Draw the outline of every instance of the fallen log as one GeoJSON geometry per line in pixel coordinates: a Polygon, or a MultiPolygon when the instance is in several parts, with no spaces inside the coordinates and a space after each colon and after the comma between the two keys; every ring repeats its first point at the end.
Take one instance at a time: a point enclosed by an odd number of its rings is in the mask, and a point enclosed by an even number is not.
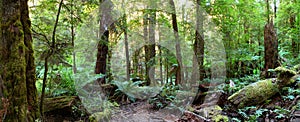
{"type": "Polygon", "coordinates": [[[229,101],[238,108],[242,108],[246,106],[250,106],[259,104],[263,102],[273,96],[277,93],[284,87],[294,83],[299,76],[298,75],[297,76],[295,71],[286,69],[287,68],[279,67],[275,69],[275,72],[277,72],[277,78],[273,78],[259,81],[251,84],[247,86],[235,93],[229,97],[228,98],[229,101]]]}
{"type": "Polygon", "coordinates": [[[45,98],[44,103],[44,113],[47,115],[52,115],[50,116],[58,115],[68,117],[76,117],[84,115],[88,115],[87,111],[85,109],[82,105],[80,100],[78,96],[58,96],[60,97],[49,98],[45,98]]]}

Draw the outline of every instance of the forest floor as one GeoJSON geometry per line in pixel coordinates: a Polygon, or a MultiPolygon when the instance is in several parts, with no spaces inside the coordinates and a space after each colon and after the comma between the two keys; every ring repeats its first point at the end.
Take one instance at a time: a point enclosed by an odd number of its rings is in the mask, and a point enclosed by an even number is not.
{"type": "Polygon", "coordinates": [[[147,101],[143,100],[144,101],[137,101],[137,102],[121,106],[119,110],[116,110],[112,117],[111,122],[147,122],[173,122],[179,119],[179,117],[175,115],[166,113],[161,111],[155,110],[152,107],[147,101]]]}
{"type": "MultiPolygon", "coordinates": [[[[190,115],[183,114],[185,115],[179,115],[175,113],[174,114],[153,109],[153,105],[149,104],[147,100],[140,100],[135,102],[121,105],[117,109],[113,109],[112,116],[108,122],[173,122],[177,121],[178,122],[188,121],[199,122],[203,122],[198,117],[198,115],[193,116],[192,111],[187,111],[190,115]]],[[[291,110],[290,106],[295,104],[299,100],[299,96],[295,99],[293,101],[289,101],[285,100],[278,94],[271,98],[273,100],[268,104],[258,105],[250,110],[245,111],[245,114],[250,115],[255,115],[256,111],[265,108],[271,111],[264,111],[260,117],[256,118],[256,121],[281,121],[279,122],[290,121],[295,122],[300,121],[300,111],[296,110],[291,110]],[[280,119],[275,119],[278,114],[274,113],[275,106],[280,106],[285,109],[290,110],[288,116],[280,119]]],[[[65,116],[61,114],[52,114],[46,116],[46,122],[88,122],[88,117],[76,118],[65,116]]],[[[241,120],[245,119],[236,111],[226,111],[222,111],[223,115],[227,115],[229,117],[238,118],[241,120]]],[[[200,108],[198,105],[193,105],[194,111],[200,108]]],[[[201,104],[200,106],[202,106],[205,104],[201,104]]]]}
{"type": "MultiPolygon", "coordinates": [[[[200,101],[205,97],[200,94],[197,98],[200,100],[193,105],[189,106],[188,110],[184,110],[183,113],[179,112],[179,114],[175,112],[171,113],[172,112],[163,111],[166,109],[156,110],[151,103],[150,105],[148,100],[138,100],[134,102],[126,102],[115,108],[111,108],[111,110],[109,122],[175,122],[173,121],[182,122],[188,122],[192,121],[195,122],[212,121],[212,119],[207,116],[202,115],[201,113],[212,113],[205,110],[211,106],[210,103],[214,103],[221,108],[219,114],[228,117],[227,121],[232,121],[235,119],[241,121],[278,121],[282,122],[287,121],[297,122],[300,121],[300,110],[298,109],[299,105],[300,96],[297,92],[293,97],[288,93],[292,88],[296,90],[295,93],[299,89],[298,85],[294,86],[286,87],[290,89],[286,91],[285,90],[269,98],[267,101],[257,105],[240,109],[233,107],[228,100],[228,95],[223,92],[211,92],[211,94],[205,94],[211,96],[206,98],[207,102],[204,103],[200,101]],[[213,97],[216,96],[220,96],[216,94],[221,94],[220,97],[213,97]]],[[[88,115],[79,117],[80,113],[72,117],[72,106],[69,106],[68,111],[62,112],[55,111],[48,115],[46,122],[88,122],[88,115]]]]}

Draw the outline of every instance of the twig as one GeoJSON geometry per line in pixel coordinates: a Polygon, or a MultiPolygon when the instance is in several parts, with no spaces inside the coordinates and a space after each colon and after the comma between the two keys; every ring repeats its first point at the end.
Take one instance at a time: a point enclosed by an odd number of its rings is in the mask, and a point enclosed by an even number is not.
{"type": "Polygon", "coordinates": [[[291,109],[293,105],[295,105],[298,100],[300,97],[299,95],[297,96],[296,97],[288,108],[289,111],[291,109]]]}

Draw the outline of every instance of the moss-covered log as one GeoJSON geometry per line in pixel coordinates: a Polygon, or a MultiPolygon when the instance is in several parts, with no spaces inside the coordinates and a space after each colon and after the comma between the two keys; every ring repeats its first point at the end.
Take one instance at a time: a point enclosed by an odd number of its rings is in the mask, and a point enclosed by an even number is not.
{"type": "Polygon", "coordinates": [[[78,96],[58,96],[60,97],[50,98],[45,98],[44,103],[44,112],[45,118],[49,118],[51,120],[52,117],[53,121],[61,121],[62,118],[67,120],[74,121],[78,119],[76,118],[84,118],[88,116],[89,114],[85,108],[83,106],[78,96]]]}
{"type": "Polygon", "coordinates": [[[66,112],[72,112],[72,107],[77,106],[80,101],[80,99],[76,96],[59,96],[61,97],[49,98],[45,98],[44,105],[44,111],[45,113],[50,112],[61,110],[67,110],[64,112],[68,111],[66,112]]]}
{"type": "Polygon", "coordinates": [[[244,106],[249,106],[259,104],[263,102],[268,99],[274,95],[279,92],[282,87],[287,86],[295,82],[295,79],[300,76],[297,76],[295,71],[289,70],[285,68],[281,67],[279,67],[274,70],[278,73],[278,78],[275,78],[263,80],[253,83],[247,86],[230,96],[228,99],[231,102],[239,108],[246,107],[244,106]]]}

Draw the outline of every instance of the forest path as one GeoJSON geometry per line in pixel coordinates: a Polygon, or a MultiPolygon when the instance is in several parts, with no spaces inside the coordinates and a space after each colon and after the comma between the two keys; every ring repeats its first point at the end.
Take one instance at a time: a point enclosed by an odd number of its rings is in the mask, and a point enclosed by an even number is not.
{"type": "Polygon", "coordinates": [[[112,117],[111,122],[173,122],[179,119],[180,118],[172,114],[167,114],[166,112],[154,110],[152,109],[150,104],[146,101],[137,101],[137,102],[126,105],[122,105],[119,110],[116,110],[112,117]]]}

